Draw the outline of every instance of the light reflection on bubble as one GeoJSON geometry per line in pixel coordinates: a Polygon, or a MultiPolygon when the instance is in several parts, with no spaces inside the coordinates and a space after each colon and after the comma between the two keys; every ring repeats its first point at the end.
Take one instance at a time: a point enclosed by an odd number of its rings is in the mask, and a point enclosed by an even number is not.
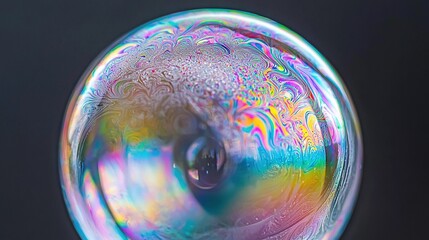
{"type": "Polygon", "coordinates": [[[60,150],[60,167],[63,190],[70,214],[81,237],[85,239],[327,239],[338,237],[350,216],[357,193],[361,167],[361,147],[360,131],[353,107],[340,79],[323,57],[306,42],[288,29],[270,20],[249,13],[227,10],[194,10],[171,15],[155,20],[136,29],[109,48],[98,58],[83,77],[73,95],[65,118],[60,150]]]}

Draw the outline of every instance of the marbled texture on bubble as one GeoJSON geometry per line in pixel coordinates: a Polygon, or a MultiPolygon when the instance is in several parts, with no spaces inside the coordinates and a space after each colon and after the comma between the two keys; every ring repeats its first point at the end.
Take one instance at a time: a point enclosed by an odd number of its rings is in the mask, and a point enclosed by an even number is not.
{"type": "Polygon", "coordinates": [[[349,98],[338,76],[310,45],[285,28],[265,18],[237,11],[221,10],[198,10],[185,12],[161,18],[144,25],[124,37],[101,56],[83,77],[81,84],[71,100],[65,121],[60,154],[63,189],[74,224],[83,238],[95,239],[317,239],[338,237],[352,210],[360,174],[361,149],[359,126],[349,98]],[[205,153],[207,158],[212,154],[218,160],[214,165],[207,160],[207,180],[203,183],[198,155],[207,144],[211,150],[205,153]]]}

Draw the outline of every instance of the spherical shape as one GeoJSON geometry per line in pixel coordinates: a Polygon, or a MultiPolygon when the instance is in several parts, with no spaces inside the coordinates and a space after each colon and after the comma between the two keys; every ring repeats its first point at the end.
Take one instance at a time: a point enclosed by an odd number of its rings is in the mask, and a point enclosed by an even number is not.
{"type": "Polygon", "coordinates": [[[85,239],[328,239],[338,237],[348,220],[356,198],[360,177],[362,148],[358,121],[349,97],[340,79],[331,66],[311,45],[290,30],[266,18],[243,12],[227,10],[194,10],[166,16],[145,24],[123,37],[98,57],[83,76],[70,101],[65,118],[60,147],[60,171],[63,190],[69,212],[80,235],[85,239]]]}

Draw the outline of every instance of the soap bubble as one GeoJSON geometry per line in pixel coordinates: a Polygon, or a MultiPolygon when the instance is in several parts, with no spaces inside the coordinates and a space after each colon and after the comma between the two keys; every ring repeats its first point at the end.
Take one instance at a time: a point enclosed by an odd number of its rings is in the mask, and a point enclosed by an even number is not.
{"type": "Polygon", "coordinates": [[[166,16],[145,24],[123,37],[99,56],[83,76],[71,99],[66,114],[60,145],[60,167],[62,186],[69,213],[80,236],[85,239],[326,239],[339,237],[349,218],[357,195],[361,168],[361,139],[358,121],[349,97],[339,77],[323,57],[303,39],[285,27],[266,18],[243,12],[227,10],[193,10],[166,16]]]}

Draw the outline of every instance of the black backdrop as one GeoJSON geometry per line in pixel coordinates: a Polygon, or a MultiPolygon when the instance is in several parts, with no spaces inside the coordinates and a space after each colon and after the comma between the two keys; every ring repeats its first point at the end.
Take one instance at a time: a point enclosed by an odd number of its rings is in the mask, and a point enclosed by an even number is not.
{"type": "Polygon", "coordinates": [[[361,122],[365,147],[363,177],[359,199],[353,216],[342,239],[412,239],[427,238],[426,229],[428,222],[428,155],[424,155],[428,143],[425,85],[428,80],[427,65],[429,25],[429,1],[362,0],[358,1],[331,0],[299,1],[294,0],[272,1],[149,1],[92,1],[30,1],[0,1],[0,130],[0,239],[78,239],[64,206],[59,183],[57,157],[59,136],[63,114],[70,95],[78,79],[90,62],[98,53],[123,34],[143,23],[157,17],[181,10],[204,7],[230,8],[253,12],[273,19],[291,28],[313,44],[334,66],[343,78],[354,100],[361,122]]]}

